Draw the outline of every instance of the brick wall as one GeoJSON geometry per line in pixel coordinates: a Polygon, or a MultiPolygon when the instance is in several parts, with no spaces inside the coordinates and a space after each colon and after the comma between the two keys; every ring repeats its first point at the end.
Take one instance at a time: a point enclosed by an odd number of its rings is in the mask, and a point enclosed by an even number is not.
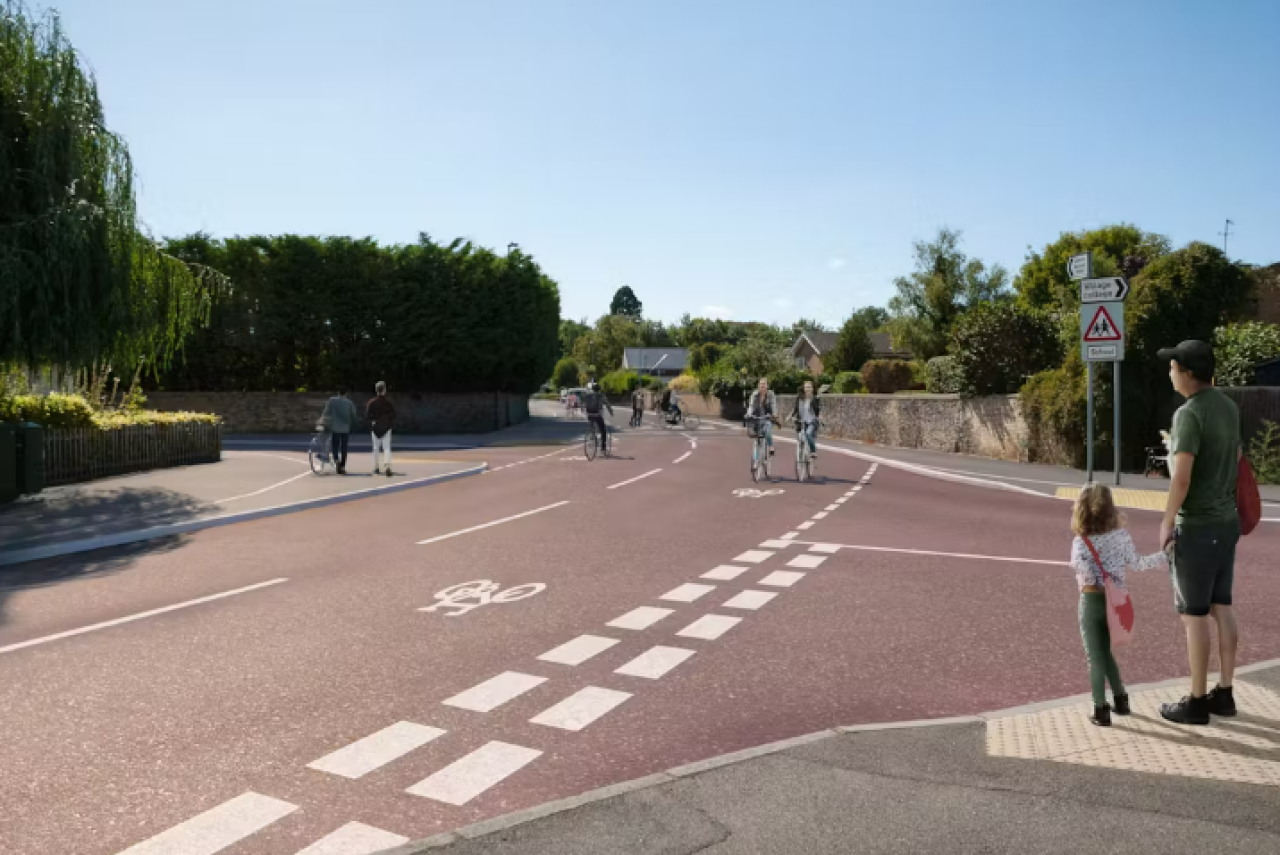
{"type": "MultiPolygon", "coordinates": [[[[311,432],[330,395],[318,393],[262,392],[148,392],[147,408],[165,411],[192,411],[222,415],[225,433],[311,432]]],[[[400,433],[478,433],[496,430],[527,421],[529,417],[527,397],[502,393],[436,394],[391,393],[390,397],[397,410],[396,431],[400,433]]],[[[372,396],[366,393],[350,393],[350,397],[362,417],[367,402],[372,396]]],[[[361,421],[356,430],[367,427],[361,421]]]]}

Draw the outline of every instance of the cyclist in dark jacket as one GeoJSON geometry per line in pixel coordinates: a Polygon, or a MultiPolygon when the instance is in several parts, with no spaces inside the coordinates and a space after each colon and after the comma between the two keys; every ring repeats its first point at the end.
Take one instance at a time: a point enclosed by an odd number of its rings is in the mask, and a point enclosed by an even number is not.
{"type": "Polygon", "coordinates": [[[583,405],[590,427],[598,430],[602,447],[606,441],[606,428],[601,409],[607,409],[612,418],[613,409],[602,392],[598,383],[591,381],[588,386],[583,396],[583,405]]]}

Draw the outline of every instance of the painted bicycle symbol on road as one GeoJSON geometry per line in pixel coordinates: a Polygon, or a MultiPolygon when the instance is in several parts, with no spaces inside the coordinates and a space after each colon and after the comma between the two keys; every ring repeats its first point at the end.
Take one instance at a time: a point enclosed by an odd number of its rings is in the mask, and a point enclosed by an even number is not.
{"type": "Polygon", "coordinates": [[[482,606],[497,603],[508,603],[534,596],[547,588],[545,583],[527,583],[502,590],[499,583],[491,580],[476,580],[453,585],[438,592],[433,596],[438,602],[433,605],[419,608],[423,612],[434,612],[448,609],[453,611],[444,611],[445,616],[453,617],[460,616],[482,606]]]}
{"type": "Polygon", "coordinates": [[[760,498],[768,496],[784,494],[784,489],[773,489],[763,490],[752,488],[740,488],[734,490],[732,494],[736,497],[745,498],[760,498]]]}

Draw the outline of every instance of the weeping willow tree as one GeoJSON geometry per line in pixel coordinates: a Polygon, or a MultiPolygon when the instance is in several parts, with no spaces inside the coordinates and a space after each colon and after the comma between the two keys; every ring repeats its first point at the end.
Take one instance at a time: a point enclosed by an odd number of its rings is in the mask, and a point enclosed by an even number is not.
{"type": "Polygon", "coordinates": [[[0,0],[0,361],[36,366],[75,367],[105,360],[124,367],[145,360],[153,366],[165,366],[180,349],[185,338],[207,317],[212,289],[222,286],[224,278],[210,269],[183,262],[161,251],[139,222],[136,209],[133,165],[125,142],[106,127],[95,80],[65,36],[56,13],[33,14],[20,0],[0,0]]]}

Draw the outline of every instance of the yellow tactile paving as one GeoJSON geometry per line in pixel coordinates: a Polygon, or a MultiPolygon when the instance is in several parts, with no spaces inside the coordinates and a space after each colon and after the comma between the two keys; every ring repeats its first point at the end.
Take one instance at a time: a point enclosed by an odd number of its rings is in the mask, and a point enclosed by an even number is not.
{"type": "Polygon", "coordinates": [[[1238,680],[1233,691],[1241,714],[1235,718],[1215,718],[1209,727],[1174,725],[1159,717],[1160,703],[1178,700],[1186,690],[1177,687],[1136,693],[1131,699],[1133,713],[1130,717],[1114,716],[1112,728],[1096,727],[1086,720],[1092,709],[1090,702],[993,720],[987,723],[987,753],[992,756],[1046,760],[1114,769],[1275,786],[1280,786],[1280,695],[1266,688],[1238,680]]]}
{"type": "MultiPolygon", "coordinates": [[[[1112,494],[1116,505],[1120,507],[1153,510],[1164,510],[1166,505],[1167,493],[1163,491],[1155,491],[1119,488],[1112,487],[1112,494]]],[[[1080,487],[1058,487],[1056,491],[1056,497],[1074,500],[1079,495],[1080,487]]]]}

